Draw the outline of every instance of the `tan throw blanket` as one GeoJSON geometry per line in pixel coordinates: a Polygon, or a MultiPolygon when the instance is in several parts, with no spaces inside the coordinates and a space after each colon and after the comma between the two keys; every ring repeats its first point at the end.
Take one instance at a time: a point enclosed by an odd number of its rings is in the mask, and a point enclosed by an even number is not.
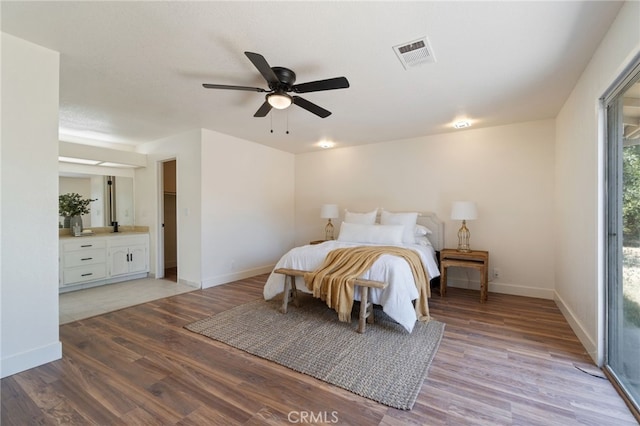
{"type": "Polygon", "coordinates": [[[327,305],[337,311],[340,321],[349,322],[354,298],[354,281],[370,268],[379,257],[384,254],[399,256],[405,259],[411,268],[419,295],[415,305],[416,315],[421,322],[430,320],[427,300],[430,295],[429,281],[421,260],[419,254],[412,250],[393,246],[358,246],[360,247],[339,248],[329,252],[323,264],[317,269],[304,275],[305,284],[309,290],[313,291],[314,296],[326,301],[327,305]]]}

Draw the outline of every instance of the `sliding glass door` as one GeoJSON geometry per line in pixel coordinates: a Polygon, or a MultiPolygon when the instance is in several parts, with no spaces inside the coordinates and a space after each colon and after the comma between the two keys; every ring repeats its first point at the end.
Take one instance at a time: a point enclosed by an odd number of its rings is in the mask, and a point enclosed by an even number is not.
{"type": "Polygon", "coordinates": [[[608,236],[607,259],[607,329],[605,369],[632,406],[637,410],[640,403],[640,65],[637,65],[605,101],[607,130],[607,216],[608,236]]]}

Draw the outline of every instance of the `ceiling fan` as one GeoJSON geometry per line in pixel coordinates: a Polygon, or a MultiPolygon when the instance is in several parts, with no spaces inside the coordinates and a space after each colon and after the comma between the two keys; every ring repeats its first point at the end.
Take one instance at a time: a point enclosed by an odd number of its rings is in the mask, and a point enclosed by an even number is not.
{"type": "Polygon", "coordinates": [[[302,93],[348,88],[349,83],[345,76],[299,84],[294,84],[297,76],[292,70],[282,67],[271,67],[263,56],[257,53],[243,52],[258,70],[268,83],[269,90],[261,88],[243,86],[212,84],[203,84],[203,88],[214,89],[221,89],[266,92],[265,100],[253,117],[265,117],[273,108],[282,109],[289,107],[292,103],[322,118],[328,117],[331,112],[297,95],[289,95],[289,92],[302,93]]]}

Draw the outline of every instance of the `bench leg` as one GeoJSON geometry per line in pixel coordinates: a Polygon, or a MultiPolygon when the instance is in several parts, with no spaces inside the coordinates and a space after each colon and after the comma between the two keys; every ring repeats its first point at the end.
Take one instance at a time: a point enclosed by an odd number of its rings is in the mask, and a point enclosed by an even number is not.
{"type": "Polygon", "coordinates": [[[291,275],[285,275],[284,280],[284,284],[283,299],[281,309],[280,308],[281,313],[286,314],[287,312],[288,302],[292,301],[295,306],[299,308],[299,301],[297,295],[297,290],[295,282],[295,276],[291,275]]]}
{"type": "Polygon", "coordinates": [[[372,324],[374,321],[373,305],[368,301],[368,287],[364,286],[359,286],[360,290],[360,306],[359,321],[357,331],[360,333],[364,333],[366,328],[366,323],[372,324]]]}
{"type": "Polygon", "coordinates": [[[294,306],[299,307],[299,302],[296,284],[295,282],[296,278],[295,276],[290,276],[291,286],[290,292],[291,294],[291,299],[294,305],[294,306]]]}
{"type": "Polygon", "coordinates": [[[281,313],[286,314],[287,312],[287,307],[290,295],[289,286],[289,276],[285,275],[284,278],[284,283],[283,296],[281,310],[280,308],[281,313]]]}

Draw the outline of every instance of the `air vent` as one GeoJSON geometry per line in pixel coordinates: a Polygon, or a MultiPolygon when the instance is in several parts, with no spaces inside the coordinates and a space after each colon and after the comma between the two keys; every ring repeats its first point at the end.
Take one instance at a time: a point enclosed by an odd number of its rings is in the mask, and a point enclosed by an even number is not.
{"type": "Polygon", "coordinates": [[[410,42],[395,46],[393,48],[400,61],[405,69],[413,68],[428,63],[434,63],[436,60],[427,38],[425,37],[410,42]]]}

